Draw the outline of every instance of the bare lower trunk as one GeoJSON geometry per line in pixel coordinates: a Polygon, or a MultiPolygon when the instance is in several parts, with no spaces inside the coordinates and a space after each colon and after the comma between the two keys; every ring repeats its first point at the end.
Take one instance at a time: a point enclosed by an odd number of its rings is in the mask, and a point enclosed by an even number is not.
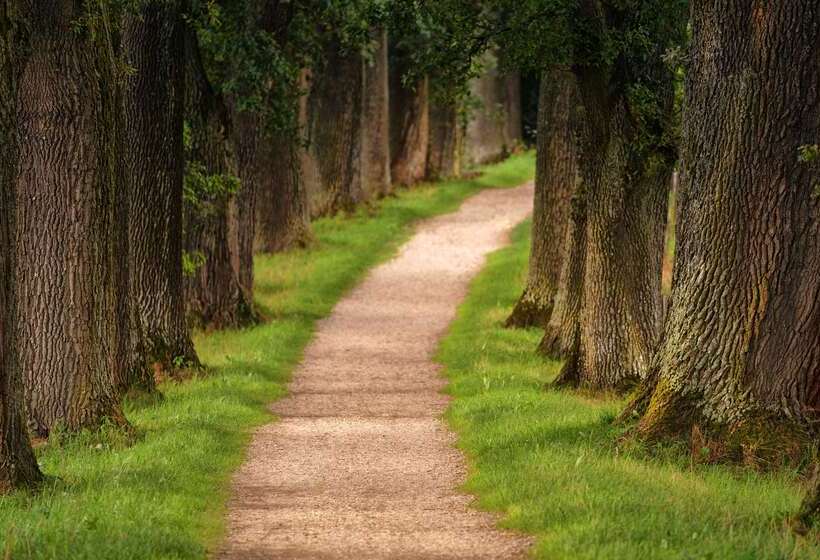
{"type": "Polygon", "coordinates": [[[489,53],[484,57],[485,69],[483,74],[472,81],[470,86],[471,92],[478,105],[471,113],[465,136],[465,164],[470,165],[476,165],[496,161],[504,157],[506,153],[507,124],[506,111],[506,89],[503,78],[499,74],[496,55],[489,53]]]}
{"type": "Polygon", "coordinates": [[[46,436],[57,426],[71,431],[98,426],[107,420],[124,423],[113,381],[121,378],[127,352],[128,314],[122,298],[127,291],[127,248],[121,229],[127,222],[127,192],[121,174],[121,115],[112,39],[106,31],[113,25],[104,11],[96,34],[75,31],[75,21],[84,16],[83,9],[67,0],[40,9],[32,25],[30,54],[20,70],[17,112],[20,139],[18,173],[15,180],[17,214],[16,255],[17,309],[15,331],[27,394],[29,422],[34,434],[46,436]]]}
{"type": "Polygon", "coordinates": [[[660,351],[653,363],[652,378],[638,412],[644,412],[636,431],[646,439],[689,433],[696,424],[704,430],[728,431],[732,438],[722,438],[723,443],[752,444],[759,449],[784,449],[784,434],[791,423],[815,420],[820,401],[820,199],[813,194],[820,179],[819,164],[798,162],[797,147],[820,139],[820,5],[810,0],[762,5],[731,0],[714,3],[699,0],[693,4],[692,46],[686,84],[686,110],[679,206],[678,240],[671,307],[660,351]],[[732,37],[731,41],[716,41],[715,37],[732,37]]]}
{"type": "Polygon", "coordinates": [[[425,77],[410,85],[405,85],[402,80],[406,70],[404,58],[401,52],[396,52],[390,59],[395,63],[391,69],[390,84],[391,118],[390,128],[391,140],[391,175],[394,183],[400,185],[412,185],[424,179],[426,172],[427,154],[430,132],[429,107],[429,80],[425,77]]]}
{"type": "Polygon", "coordinates": [[[580,315],[582,307],[586,259],[587,197],[583,184],[579,184],[571,199],[568,224],[566,230],[565,252],[558,287],[554,299],[553,311],[545,328],[545,333],[538,350],[544,356],[557,360],[572,357],[564,366],[564,370],[559,379],[559,384],[565,379],[571,383],[577,379],[576,369],[579,356],[578,352],[580,341],[580,315]]]}
{"type": "Polygon", "coordinates": [[[458,107],[455,103],[440,102],[433,100],[430,105],[430,130],[427,163],[426,178],[430,180],[436,180],[461,176],[461,158],[463,146],[463,129],[458,107]]]}
{"type": "Polygon", "coordinates": [[[256,201],[256,212],[255,251],[265,253],[273,253],[307,245],[311,238],[307,199],[301,172],[299,148],[296,139],[281,137],[263,139],[258,158],[265,163],[256,201]]]}
{"type": "Polygon", "coordinates": [[[272,163],[264,157],[270,154],[259,146],[265,140],[258,114],[250,111],[237,112],[235,109],[232,113],[232,140],[238,168],[238,176],[240,180],[240,187],[233,200],[234,206],[229,224],[234,262],[234,266],[238,272],[238,279],[248,301],[253,301],[253,264],[256,210],[256,194],[261,184],[267,181],[270,173],[268,164],[272,163]]]}
{"type": "Polygon", "coordinates": [[[546,326],[551,318],[555,296],[557,292],[563,263],[571,196],[575,189],[578,172],[576,158],[575,124],[578,100],[574,74],[565,69],[555,69],[546,74],[541,82],[539,110],[537,162],[531,248],[527,281],[524,291],[506,323],[507,327],[546,326]]]}
{"type": "MultiPolygon", "coordinates": [[[[130,198],[129,240],[130,294],[142,339],[143,349],[149,361],[164,369],[173,369],[175,364],[199,364],[185,320],[182,286],[182,264],[183,126],[184,46],[182,22],[177,4],[157,2],[148,3],[138,15],[126,16],[123,26],[123,47],[127,62],[134,70],[128,79],[125,91],[126,144],[125,162],[130,198]]],[[[134,379],[125,380],[125,387],[133,384],[151,387],[153,378],[139,368],[134,379]]]]}
{"type": "Polygon", "coordinates": [[[42,478],[29,439],[26,426],[23,382],[16,337],[17,294],[15,274],[16,260],[15,242],[16,214],[14,187],[18,172],[18,128],[16,108],[19,94],[17,81],[19,68],[25,64],[29,46],[29,37],[21,24],[35,15],[27,11],[8,10],[0,14],[0,99],[4,100],[0,105],[0,494],[18,488],[35,484],[42,478]]]}
{"type": "Polygon", "coordinates": [[[366,65],[364,71],[364,82],[362,128],[362,190],[365,198],[377,198],[389,194],[391,190],[390,153],[390,104],[387,30],[383,28],[377,28],[372,31],[375,48],[371,59],[366,65]]]}
{"type": "Polygon", "coordinates": [[[330,44],[326,50],[326,60],[324,68],[314,74],[306,105],[306,116],[309,148],[303,153],[302,163],[311,216],[316,217],[351,210],[363,198],[361,181],[362,97],[364,62],[359,53],[342,53],[338,44],[330,44]]]}
{"type": "Polygon", "coordinates": [[[521,144],[523,139],[522,123],[521,75],[517,72],[514,72],[503,75],[504,89],[504,106],[506,123],[505,132],[505,148],[508,153],[512,151],[521,144]]]}
{"type": "Polygon", "coordinates": [[[190,130],[190,144],[186,151],[187,169],[183,219],[184,241],[183,245],[187,266],[185,271],[184,288],[188,319],[202,328],[222,328],[246,325],[254,320],[252,301],[240,283],[239,258],[235,253],[238,244],[236,228],[231,229],[232,205],[238,188],[237,167],[230,141],[230,123],[226,106],[207,80],[200,58],[195,35],[189,32],[185,46],[189,54],[186,66],[186,123],[190,130]]]}

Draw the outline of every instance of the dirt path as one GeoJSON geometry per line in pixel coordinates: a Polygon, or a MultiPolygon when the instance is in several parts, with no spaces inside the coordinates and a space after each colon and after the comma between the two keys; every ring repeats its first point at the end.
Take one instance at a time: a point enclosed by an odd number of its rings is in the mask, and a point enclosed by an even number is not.
{"type": "Polygon", "coordinates": [[[290,395],[272,407],[282,419],[260,428],[254,436],[247,460],[235,477],[229,512],[229,535],[220,558],[241,559],[503,559],[520,557],[529,544],[526,539],[495,530],[493,516],[468,508],[472,497],[457,491],[465,476],[464,458],[453,446],[455,438],[440,418],[449,399],[440,393],[445,384],[431,358],[466,291],[468,282],[481,268],[486,254],[504,245],[509,230],[532,210],[532,186],[484,191],[465,202],[459,211],[421,223],[414,237],[404,245],[396,258],[372,270],[365,280],[339,303],[330,317],[322,321],[290,388],[290,395]]]}

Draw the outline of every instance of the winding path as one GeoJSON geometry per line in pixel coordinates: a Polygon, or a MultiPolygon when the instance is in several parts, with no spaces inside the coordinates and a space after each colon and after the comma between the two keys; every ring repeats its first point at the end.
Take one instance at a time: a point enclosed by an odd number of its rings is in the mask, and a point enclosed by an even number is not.
{"type": "Polygon", "coordinates": [[[440,418],[449,400],[440,392],[445,384],[432,357],[472,278],[481,267],[487,254],[505,244],[509,230],[531,212],[533,194],[531,184],[513,189],[486,190],[467,200],[457,212],[420,223],[413,238],[402,247],[396,258],[372,270],[363,282],[339,302],[331,316],[321,322],[290,387],[290,395],[274,404],[273,411],[282,418],[256,431],[246,462],[236,474],[229,509],[229,535],[219,557],[226,559],[392,559],[505,559],[521,557],[530,543],[527,539],[495,529],[493,516],[468,508],[472,497],[458,491],[465,476],[464,458],[454,446],[455,438],[440,418]]]}

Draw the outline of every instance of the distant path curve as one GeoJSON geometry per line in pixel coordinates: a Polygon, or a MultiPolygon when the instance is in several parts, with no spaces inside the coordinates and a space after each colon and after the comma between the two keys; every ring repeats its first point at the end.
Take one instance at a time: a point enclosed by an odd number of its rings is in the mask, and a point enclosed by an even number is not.
{"type": "Polygon", "coordinates": [[[457,490],[466,475],[464,458],[454,446],[455,437],[440,419],[449,399],[440,393],[445,384],[432,357],[473,276],[480,270],[487,254],[507,243],[509,230],[531,213],[533,192],[531,184],[515,188],[485,190],[467,200],[457,212],[422,222],[394,259],[373,269],[361,284],[340,301],[330,317],[321,322],[290,387],[290,395],[274,404],[273,410],[281,419],[256,430],[246,462],[235,475],[229,511],[229,535],[219,557],[224,559],[353,560],[378,559],[508,559],[521,557],[530,544],[527,539],[495,529],[494,516],[469,508],[472,497],[457,490]]]}

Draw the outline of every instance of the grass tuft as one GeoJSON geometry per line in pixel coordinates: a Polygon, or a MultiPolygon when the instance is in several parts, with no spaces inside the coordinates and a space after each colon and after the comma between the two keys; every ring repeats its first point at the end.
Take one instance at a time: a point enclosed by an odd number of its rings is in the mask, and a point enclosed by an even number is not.
{"type": "Polygon", "coordinates": [[[340,297],[372,266],[392,255],[400,243],[410,235],[414,221],[454,210],[468,196],[488,187],[511,187],[532,178],[535,157],[530,152],[489,167],[480,178],[416,187],[349,216],[321,220],[314,224],[315,242],[308,249],[258,258],[256,265],[257,303],[270,321],[252,328],[196,335],[195,345],[208,372],[183,382],[162,383],[163,399],[138,398],[126,401],[125,410],[133,435],[114,428],[54,440],[38,447],[39,462],[49,479],[37,493],[20,492],[0,498],[0,557],[19,559],[201,559],[217,546],[224,532],[224,515],[230,474],[241,462],[252,428],[272,419],[266,404],[282,396],[290,374],[311,337],[317,320],[326,317],[340,297]]]}
{"type": "Polygon", "coordinates": [[[728,465],[708,465],[694,459],[685,445],[648,450],[639,445],[617,447],[616,443],[624,428],[612,424],[625,402],[546,388],[558,372],[560,363],[547,361],[534,353],[541,336],[540,330],[509,330],[500,323],[514,305],[523,284],[529,250],[529,222],[515,230],[513,245],[491,255],[487,267],[475,281],[437,355],[450,382],[448,390],[454,397],[446,417],[459,435],[459,444],[471,461],[466,490],[477,495],[479,508],[503,513],[502,526],[537,536],[534,557],[553,560],[562,559],[799,559],[820,557],[816,534],[803,538],[795,536],[786,525],[787,514],[797,510],[802,491],[795,471],[759,473],[728,465]]]}

